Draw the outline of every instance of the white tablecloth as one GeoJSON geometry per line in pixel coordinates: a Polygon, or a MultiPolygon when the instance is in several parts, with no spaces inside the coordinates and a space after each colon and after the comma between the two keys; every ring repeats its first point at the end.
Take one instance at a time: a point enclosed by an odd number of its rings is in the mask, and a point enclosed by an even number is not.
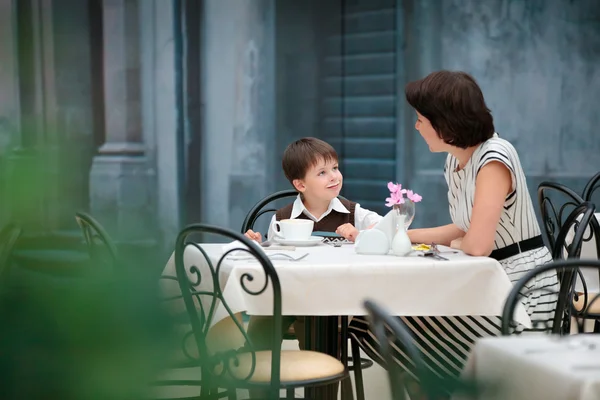
{"type": "MultiPolygon", "coordinates": [[[[591,293],[600,293],[600,289],[599,274],[597,269],[582,268],[581,271],[586,283],[588,291],[591,293]]],[[[581,259],[598,259],[599,257],[596,251],[596,242],[597,238],[593,237],[591,241],[586,241],[582,242],[581,259]]],[[[576,284],[576,290],[583,292],[583,286],[579,278],[576,284]]],[[[575,231],[571,231],[566,240],[569,244],[572,240],[575,231]]],[[[584,239],[590,236],[590,229],[589,226],[584,235],[584,239]]],[[[600,213],[595,213],[596,218],[600,223],[600,213]]]]}
{"type": "Polygon", "coordinates": [[[499,399],[588,400],[600,398],[600,335],[583,335],[562,337],[543,335],[529,335],[521,337],[486,338],[479,340],[476,344],[465,369],[465,375],[472,378],[483,384],[491,384],[490,389],[481,394],[481,399],[499,399]]]}
{"type": "MultiPolygon", "coordinates": [[[[353,245],[347,245],[337,248],[323,244],[313,247],[299,248],[290,254],[295,256],[308,252],[309,256],[298,262],[273,260],[282,288],[282,315],[364,315],[363,300],[370,298],[389,309],[392,314],[405,316],[478,315],[501,315],[504,303],[512,284],[497,260],[485,257],[472,257],[462,254],[443,254],[449,261],[413,256],[407,257],[363,255],[356,254],[353,245]]],[[[270,287],[260,296],[249,296],[241,287],[242,276],[251,274],[255,280],[246,283],[248,288],[258,291],[264,284],[264,274],[260,265],[253,261],[233,261],[225,259],[219,272],[221,289],[232,312],[246,311],[250,315],[272,315],[272,291],[270,287]]],[[[188,246],[184,254],[184,262],[187,268],[192,265],[202,266],[203,255],[192,246],[188,246]]],[[[215,266],[223,252],[223,244],[201,244],[215,266]]],[[[530,326],[530,320],[524,308],[519,307],[515,319],[526,326],[530,326]]],[[[165,268],[163,275],[175,275],[173,256],[165,268]]],[[[225,316],[220,309],[215,320],[225,316]]],[[[205,274],[204,282],[210,281],[205,274]]]]}

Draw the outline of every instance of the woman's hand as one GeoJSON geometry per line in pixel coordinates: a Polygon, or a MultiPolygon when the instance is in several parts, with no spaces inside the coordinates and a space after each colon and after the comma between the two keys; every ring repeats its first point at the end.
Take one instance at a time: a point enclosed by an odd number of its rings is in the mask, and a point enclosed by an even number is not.
{"type": "Polygon", "coordinates": [[[461,250],[462,242],[463,238],[461,237],[456,239],[455,239],[451,241],[450,246],[452,248],[459,250],[461,250]]]}
{"type": "Polygon", "coordinates": [[[260,232],[254,232],[253,230],[249,230],[243,235],[252,240],[258,241],[256,242],[261,243],[262,239],[262,234],[261,236],[260,232]]]}
{"type": "Polygon", "coordinates": [[[359,233],[359,231],[351,224],[349,222],[338,227],[335,232],[336,233],[342,236],[346,239],[352,242],[354,242],[359,233]]]}

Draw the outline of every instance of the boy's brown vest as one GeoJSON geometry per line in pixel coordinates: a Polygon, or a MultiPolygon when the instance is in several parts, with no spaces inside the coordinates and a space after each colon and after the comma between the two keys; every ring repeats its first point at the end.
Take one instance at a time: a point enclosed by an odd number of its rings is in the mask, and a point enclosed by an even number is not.
{"type": "MultiPolygon", "coordinates": [[[[348,223],[355,225],[354,220],[356,203],[343,199],[339,199],[340,201],[349,212],[350,213],[341,213],[333,210],[324,218],[318,222],[314,223],[313,231],[335,232],[336,229],[341,225],[348,223]]],[[[290,218],[293,207],[293,203],[292,203],[276,211],[275,217],[277,221],[290,218]]],[[[303,213],[296,218],[299,219],[311,219],[303,213]]]]}

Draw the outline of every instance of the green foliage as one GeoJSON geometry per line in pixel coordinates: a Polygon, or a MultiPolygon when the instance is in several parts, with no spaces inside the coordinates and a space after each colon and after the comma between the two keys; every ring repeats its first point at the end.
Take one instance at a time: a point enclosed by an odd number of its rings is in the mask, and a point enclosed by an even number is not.
{"type": "Polygon", "coordinates": [[[156,377],[158,371],[167,365],[166,354],[170,340],[171,324],[166,314],[161,310],[156,282],[137,277],[110,280],[94,278],[61,279],[17,282],[4,290],[0,300],[0,397],[4,399],[124,399],[141,398],[149,382],[156,377]]]}

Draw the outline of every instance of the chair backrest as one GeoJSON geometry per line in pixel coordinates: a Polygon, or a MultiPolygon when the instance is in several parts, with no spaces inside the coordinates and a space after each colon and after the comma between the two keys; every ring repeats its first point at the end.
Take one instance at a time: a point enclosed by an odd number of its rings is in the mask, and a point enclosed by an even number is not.
{"type": "Polygon", "coordinates": [[[600,172],[599,172],[594,175],[586,185],[582,193],[582,198],[586,201],[592,201],[592,197],[595,191],[599,188],[600,188],[600,172]]]}
{"type": "Polygon", "coordinates": [[[80,228],[87,246],[89,255],[91,259],[102,264],[109,263],[114,270],[117,266],[118,262],[118,252],[115,244],[101,224],[90,215],[83,212],[76,212],[75,217],[76,221],[80,228]]]}
{"type": "Polygon", "coordinates": [[[242,235],[250,229],[254,229],[254,225],[260,216],[270,212],[276,213],[277,209],[272,207],[264,208],[270,205],[277,200],[285,198],[297,197],[298,193],[296,190],[291,189],[277,192],[267,196],[255,204],[246,216],[244,221],[242,225],[241,231],[242,235]]]}
{"type": "Polygon", "coordinates": [[[12,251],[18,240],[22,232],[21,228],[14,224],[10,223],[3,228],[0,232],[0,286],[4,283],[10,271],[10,260],[12,251]]]}
{"type": "Polygon", "coordinates": [[[364,304],[369,316],[371,327],[380,345],[380,350],[385,362],[391,388],[392,400],[402,400],[406,399],[405,385],[403,381],[402,372],[393,357],[393,353],[390,341],[400,343],[407,355],[414,364],[415,368],[415,374],[418,378],[425,373],[424,362],[419,351],[415,346],[415,342],[409,330],[399,318],[392,317],[389,313],[380,306],[371,300],[366,300],[364,304]]]}
{"type": "MultiPolygon", "coordinates": [[[[277,192],[267,196],[255,204],[246,216],[241,229],[242,235],[250,229],[254,229],[254,226],[259,217],[267,213],[273,213],[277,211],[277,208],[274,208],[271,203],[284,198],[295,198],[299,193],[295,190],[291,189],[277,192]]],[[[346,200],[342,195],[337,197],[346,200]]]]}
{"type": "Polygon", "coordinates": [[[421,390],[425,392],[426,397],[431,399],[447,397],[449,393],[458,394],[474,394],[476,387],[473,383],[463,380],[449,377],[443,380],[428,369],[412,335],[410,331],[400,318],[391,316],[389,312],[371,300],[365,300],[364,305],[368,313],[372,329],[380,345],[380,350],[386,364],[393,400],[403,400],[407,398],[405,389],[408,389],[404,382],[408,377],[405,373],[403,377],[401,369],[395,361],[393,356],[392,343],[402,348],[414,366],[413,373],[420,383],[421,390]]]}
{"type": "Polygon", "coordinates": [[[593,240],[596,246],[596,254],[600,254],[600,225],[594,215],[596,207],[592,202],[583,202],[574,209],[566,218],[556,238],[552,252],[553,260],[557,261],[563,259],[566,251],[567,258],[580,258],[583,242],[588,242],[593,240]]]}
{"type": "MultiPolygon", "coordinates": [[[[260,277],[246,272],[240,279],[240,287],[249,295],[260,295],[270,287],[272,291],[273,306],[272,310],[273,320],[273,350],[271,354],[271,380],[268,398],[278,398],[280,383],[280,365],[282,332],[281,325],[281,287],[276,271],[265,253],[255,247],[250,240],[238,233],[224,228],[203,224],[195,224],[182,229],[177,238],[174,256],[170,262],[174,261],[175,275],[178,285],[178,291],[173,298],[182,298],[184,308],[191,326],[191,333],[195,346],[195,351],[183,350],[189,358],[194,358],[201,371],[202,380],[207,388],[226,375],[230,381],[246,382],[253,376],[256,366],[256,354],[238,314],[232,311],[223,295],[221,281],[221,271],[225,258],[235,251],[241,251],[256,259],[261,265],[260,277]],[[211,334],[216,327],[216,314],[226,317],[226,325],[244,338],[246,343],[242,348],[210,348],[211,334]],[[228,241],[239,241],[240,245],[211,257],[202,244],[193,242],[190,238],[199,235],[215,235],[228,241]],[[250,368],[237,370],[238,358],[245,355],[250,368]]],[[[173,275],[168,264],[162,275],[173,275]]]]}
{"type": "Polygon", "coordinates": [[[538,187],[538,202],[540,209],[544,234],[550,249],[553,253],[555,246],[556,238],[564,222],[565,217],[575,208],[584,201],[579,195],[569,188],[561,184],[553,182],[542,182],[538,187]]]}
{"type": "Polygon", "coordinates": [[[523,275],[514,285],[506,301],[503,309],[501,330],[503,335],[510,335],[515,326],[513,318],[516,308],[522,303],[521,299],[538,292],[537,301],[545,301],[549,298],[557,298],[554,314],[551,320],[532,321],[534,330],[550,332],[554,334],[567,335],[570,331],[570,321],[572,317],[583,318],[589,315],[588,310],[595,300],[589,301],[587,290],[581,295],[584,296],[583,307],[575,308],[576,295],[574,289],[575,281],[580,272],[580,268],[596,268],[600,274],[600,260],[571,259],[554,261],[550,263],[541,265],[523,275]],[[538,289],[534,288],[530,289],[532,283],[538,278],[552,275],[554,273],[562,277],[560,285],[549,288],[538,289]],[[547,298],[542,300],[542,296],[547,298]]]}

